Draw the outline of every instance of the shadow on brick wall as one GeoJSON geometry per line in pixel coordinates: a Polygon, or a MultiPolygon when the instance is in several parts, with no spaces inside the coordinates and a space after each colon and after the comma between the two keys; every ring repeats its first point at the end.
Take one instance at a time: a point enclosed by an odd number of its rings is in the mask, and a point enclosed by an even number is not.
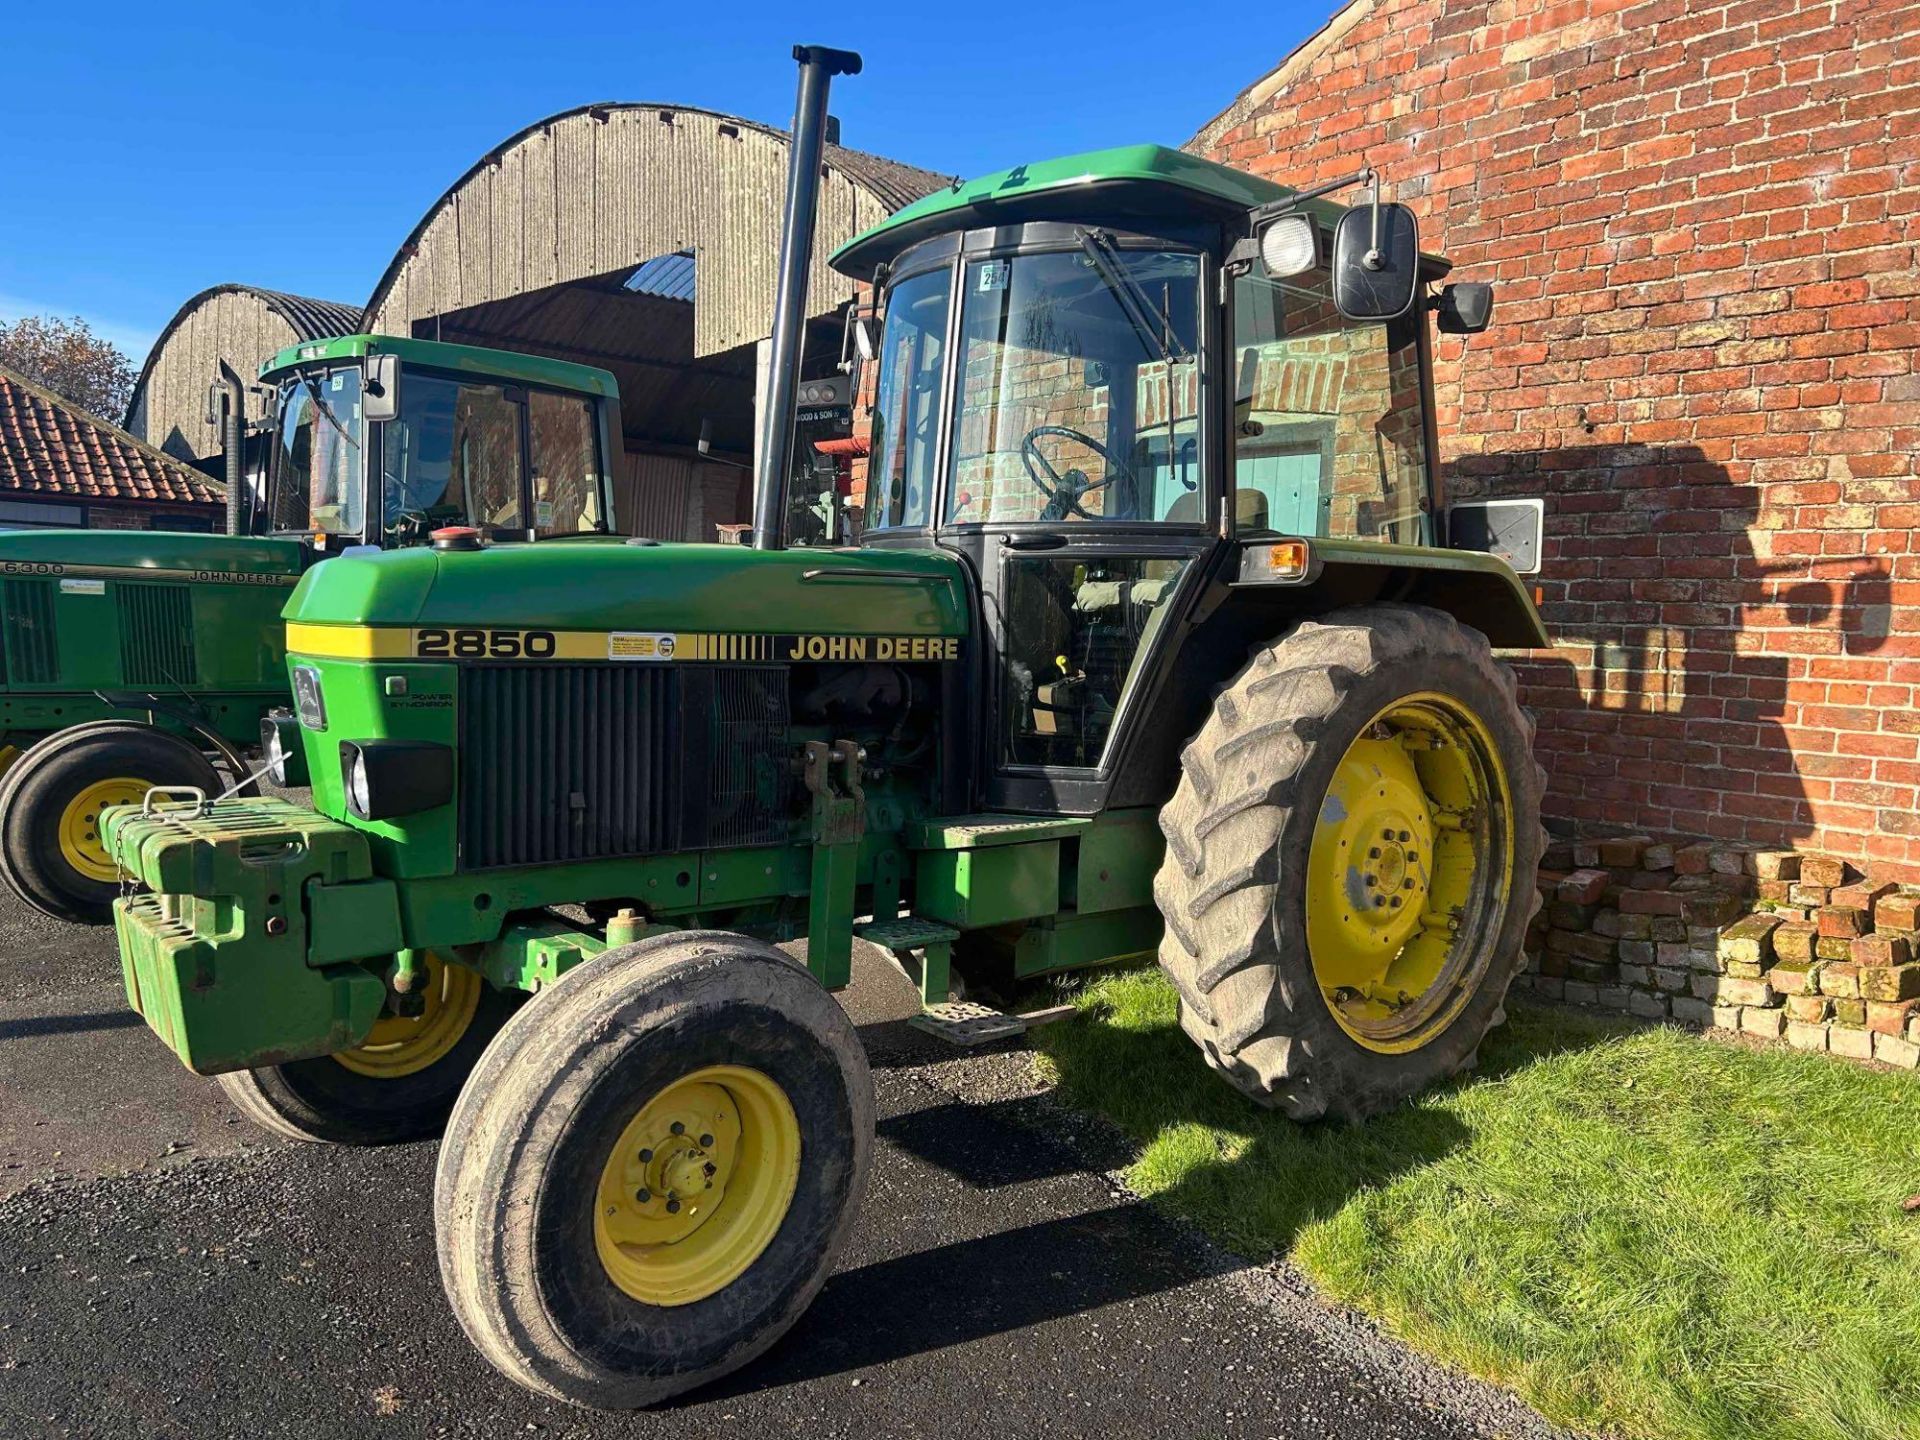
{"type": "Polygon", "coordinates": [[[1550,774],[1547,811],[1551,828],[1623,827],[1775,846],[1831,842],[1836,832],[1853,838],[1834,847],[1868,858],[1872,838],[1911,817],[1911,790],[1875,784],[1876,686],[1886,685],[1885,663],[1872,658],[1885,644],[1891,625],[1890,571],[1877,555],[1818,553],[1823,544],[1858,531],[1762,529],[1763,486],[1738,480],[1697,447],[1620,445],[1464,457],[1448,466],[1449,497],[1540,495],[1547,513],[1541,611],[1556,648],[1517,661],[1525,700],[1539,718],[1539,753],[1550,774]]]}

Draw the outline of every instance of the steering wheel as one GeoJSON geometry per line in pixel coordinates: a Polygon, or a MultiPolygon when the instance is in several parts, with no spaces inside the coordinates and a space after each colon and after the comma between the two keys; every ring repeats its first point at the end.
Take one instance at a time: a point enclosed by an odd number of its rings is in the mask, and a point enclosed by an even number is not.
{"type": "Polygon", "coordinates": [[[1021,443],[1021,457],[1029,479],[1048,501],[1039,519],[1062,520],[1073,514],[1089,520],[1097,518],[1081,506],[1084,497],[1109,485],[1118,476],[1124,476],[1137,494],[1138,486],[1132,471],[1102,443],[1075,429],[1062,425],[1048,424],[1035,427],[1026,434],[1021,443]],[[1084,473],[1075,467],[1062,476],[1038,449],[1035,442],[1045,436],[1059,436],[1075,440],[1101,457],[1106,465],[1106,474],[1100,480],[1088,480],[1084,473]]]}

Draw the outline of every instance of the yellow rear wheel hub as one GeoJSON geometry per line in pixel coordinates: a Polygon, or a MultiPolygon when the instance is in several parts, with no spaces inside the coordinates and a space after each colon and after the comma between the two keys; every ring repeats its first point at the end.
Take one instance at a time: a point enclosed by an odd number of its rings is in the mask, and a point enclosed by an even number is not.
{"type": "Polygon", "coordinates": [[[785,1091],[765,1073],[741,1066],[711,1066],[697,1070],[652,1096],[626,1126],[604,1164],[596,1195],[594,1238],[600,1262],[615,1286],[634,1299],[656,1306],[687,1305],[719,1292],[746,1272],[776,1236],[796,1190],[802,1153],[799,1123],[785,1091]]]}
{"type": "Polygon", "coordinates": [[[1409,696],[1380,711],[1346,749],[1323,800],[1308,854],[1306,921],[1312,967],[1332,1015],[1351,1038],[1369,1048],[1392,1054],[1419,1049],[1444,1030],[1475,991],[1489,963],[1505,909],[1514,863],[1510,792],[1505,771],[1484,721],[1454,697],[1424,693],[1409,696]]]}
{"type": "Polygon", "coordinates": [[[100,833],[99,819],[107,806],[141,803],[153,782],[136,777],[122,776],[97,781],[78,792],[68,803],[61,815],[58,832],[61,855],[70,868],[89,879],[111,882],[117,878],[118,870],[100,833]]]}
{"type": "Polygon", "coordinates": [[[386,1016],[377,1021],[364,1044],[353,1049],[335,1053],[332,1058],[350,1071],[373,1079],[394,1079],[417,1073],[445,1057],[466,1033],[477,1012],[485,982],[477,972],[458,965],[447,964],[432,952],[425,952],[424,1010],[417,1016],[386,1016]]]}

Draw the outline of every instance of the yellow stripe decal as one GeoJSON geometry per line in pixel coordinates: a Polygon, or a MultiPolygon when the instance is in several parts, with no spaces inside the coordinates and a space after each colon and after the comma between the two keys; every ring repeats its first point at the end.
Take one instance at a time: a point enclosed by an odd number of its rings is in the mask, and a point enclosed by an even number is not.
{"type": "Polygon", "coordinates": [[[643,663],[702,661],[771,662],[779,661],[940,662],[959,660],[961,643],[956,636],[864,635],[857,636],[687,633],[648,631],[580,631],[483,627],[385,627],[294,622],[287,626],[287,650],[295,656],[357,660],[550,661],[625,661],[643,663]]]}

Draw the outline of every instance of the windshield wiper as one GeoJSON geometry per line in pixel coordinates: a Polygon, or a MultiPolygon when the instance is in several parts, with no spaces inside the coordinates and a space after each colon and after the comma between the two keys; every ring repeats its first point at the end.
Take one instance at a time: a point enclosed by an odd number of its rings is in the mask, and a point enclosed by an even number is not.
{"type": "Polygon", "coordinates": [[[334,430],[340,434],[353,449],[360,449],[360,442],[338,421],[311,374],[302,373],[300,378],[314,405],[325,417],[334,430]]]}
{"type": "Polygon", "coordinates": [[[1159,312],[1133,279],[1114,262],[1117,257],[1110,238],[1104,232],[1076,230],[1078,242],[1116,298],[1146,349],[1164,362],[1186,361],[1192,358],[1178,340],[1169,317],[1159,312]],[[1155,317],[1161,322],[1157,328],[1154,323],[1155,317]]]}

